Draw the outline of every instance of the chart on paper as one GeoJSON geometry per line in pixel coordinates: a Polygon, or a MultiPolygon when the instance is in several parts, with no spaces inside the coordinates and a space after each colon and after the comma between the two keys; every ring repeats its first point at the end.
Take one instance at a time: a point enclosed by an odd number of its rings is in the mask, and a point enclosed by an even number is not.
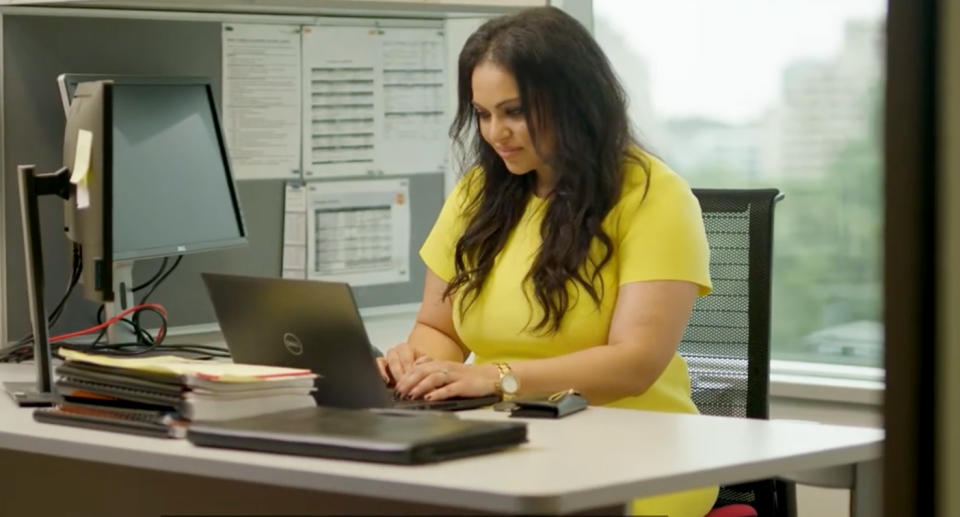
{"type": "Polygon", "coordinates": [[[405,282],[409,279],[410,215],[408,179],[307,183],[307,245],[308,279],[344,281],[356,286],[405,282]]]}
{"type": "Polygon", "coordinates": [[[427,29],[395,28],[384,30],[380,38],[380,58],[383,68],[383,140],[377,150],[379,162],[384,163],[387,173],[442,171],[445,167],[445,157],[447,141],[446,129],[448,124],[445,107],[447,102],[444,37],[442,31],[427,29]],[[402,161],[395,159],[402,156],[402,161]]]}
{"type": "Polygon", "coordinates": [[[303,137],[303,157],[305,176],[313,178],[427,173],[444,171],[446,156],[446,111],[445,50],[442,30],[422,28],[304,27],[303,32],[303,118],[306,126],[303,137]]]}

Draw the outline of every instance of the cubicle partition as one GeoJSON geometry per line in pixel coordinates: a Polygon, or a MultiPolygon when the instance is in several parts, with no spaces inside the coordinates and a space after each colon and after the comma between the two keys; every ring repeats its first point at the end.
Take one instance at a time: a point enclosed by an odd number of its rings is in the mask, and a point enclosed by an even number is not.
{"type": "MultiPolygon", "coordinates": [[[[222,32],[229,15],[186,13],[152,13],[143,17],[86,10],[82,15],[5,12],[2,16],[2,164],[3,168],[0,289],[4,290],[0,325],[5,327],[4,343],[16,340],[29,332],[23,248],[16,174],[17,164],[36,164],[39,171],[51,171],[63,165],[64,116],[55,79],[62,73],[138,74],[172,76],[209,76],[214,82],[219,107],[223,110],[223,68],[222,32]]],[[[284,235],[284,208],[287,179],[239,179],[237,183],[250,244],[243,248],[184,256],[181,266],[160,286],[150,300],[166,305],[171,327],[195,326],[197,330],[214,330],[215,317],[199,276],[204,271],[269,276],[281,276],[284,235]]],[[[354,287],[354,293],[361,308],[418,303],[425,269],[416,254],[443,202],[445,174],[442,168],[409,174],[381,176],[377,179],[407,180],[409,213],[409,270],[404,280],[354,287]]],[[[44,247],[47,307],[51,308],[65,291],[71,268],[70,246],[63,232],[63,202],[54,196],[41,200],[42,243],[44,247]]],[[[87,328],[96,322],[97,305],[83,299],[77,288],[52,333],[87,328]]],[[[248,14],[250,23],[316,23],[318,18],[248,14]]],[[[138,262],[133,274],[135,285],[151,277],[160,265],[160,259],[138,262]]],[[[328,177],[315,184],[321,189],[330,182],[358,178],[328,177]]],[[[442,29],[443,20],[419,20],[424,24],[442,29]]],[[[369,19],[370,26],[388,26],[392,21],[369,19]]],[[[237,21],[238,16],[230,14],[229,21],[237,21]]]]}

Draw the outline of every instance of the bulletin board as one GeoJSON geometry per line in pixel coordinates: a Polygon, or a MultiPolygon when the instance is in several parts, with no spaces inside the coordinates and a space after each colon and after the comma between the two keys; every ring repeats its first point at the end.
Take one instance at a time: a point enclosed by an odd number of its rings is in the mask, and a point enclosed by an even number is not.
{"type": "MultiPolygon", "coordinates": [[[[6,339],[14,341],[30,331],[16,172],[17,164],[36,164],[38,171],[52,171],[62,166],[64,115],[55,80],[61,72],[135,75],[206,76],[213,80],[221,113],[224,108],[224,22],[208,20],[107,18],[4,14],[2,18],[3,172],[3,201],[6,339]]],[[[208,325],[216,320],[199,274],[206,271],[280,277],[283,273],[285,206],[289,182],[303,181],[323,189],[323,184],[371,179],[401,182],[406,188],[409,226],[406,261],[410,266],[402,280],[353,287],[360,307],[376,307],[420,302],[425,271],[417,253],[444,201],[445,163],[435,144],[421,134],[404,134],[411,128],[434,135],[444,126],[432,110],[412,108],[409,93],[414,90],[416,103],[432,96],[431,80],[437,77],[428,70],[400,70],[385,75],[381,61],[379,80],[388,75],[394,86],[378,85],[374,116],[379,137],[369,155],[374,156],[373,164],[345,174],[343,168],[317,166],[311,157],[332,157],[321,132],[319,145],[313,145],[318,133],[303,139],[311,149],[297,147],[294,161],[282,153],[260,159],[237,142],[237,154],[242,157],[236,178],[249,241],[247,247],[185,256],[177,270],[157,289],[150,300],[166,305],[171,326],[208,325]],[[420,117],[418,124],[387,124],[388,105],[392,107],[392,117],[420,117]],[[258,169],[284,171],[280,174],[249,172],[258,169]],[[422,143],[418,146],[404,145],[405,139],[422,143]],[[303,156],[312,160],[304,166],[303,156]]],[[[41,200],[41,221],[48,310],[63,295],[70,271],[70,246],[62,231],[63,202],[55,197],[41,200]]],[[[96,305],[83,299],[77,288],[52,333],[88,327],[95,322],[96,305]]],[[[352,24],[347,32],[393,42],[394,63],[401,63],[409,31],[395,31],[387,24],[371,21],[367,28],[352,24]]],[[[133,282],[139,283],[154,275],[161,262],[157,259],[136,263],[133,282]]],[[[258,117],[233,110],[227,118],[225,126],[255,128],[258,117]],[[242,124],[236,122],[239,115],[251,116],[242,124]]],[[[401,22],[402,29],[421,26],[442,38],[442,22],[437,19],[401,22]]],[[[323,39],[336,23],[318,19],[309,37],[323,39]]],[[[335,79],[319,59],[309,66],[320,69],[318,81],[335,79]]],[[[323,88],[312,88],[309,79],[299,93],[323,93],[323,88]]],[[[444,55],[436,62],[441,66],[448,61],[444,55]]],[[[344,136],[347,147],[357,142],[344,136]]],[[[313,121],[300,122],[313,129],[313,121]]]]}

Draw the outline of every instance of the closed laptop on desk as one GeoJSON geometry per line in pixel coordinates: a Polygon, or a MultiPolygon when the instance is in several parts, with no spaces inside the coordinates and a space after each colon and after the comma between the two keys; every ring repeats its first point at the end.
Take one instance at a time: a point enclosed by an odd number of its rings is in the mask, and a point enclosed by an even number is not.
{"type": "Polygon", "coordinates": [[[190,425],[186,438],[197,445],[375,462],[409,464],[432,462],[493,451],[526,442],[527,428],[525,423],[463,420],[452,414],[389,410],[363,410],[316,407],[294,410],[255,417],[219,422],[197,422],[190,425]]]}

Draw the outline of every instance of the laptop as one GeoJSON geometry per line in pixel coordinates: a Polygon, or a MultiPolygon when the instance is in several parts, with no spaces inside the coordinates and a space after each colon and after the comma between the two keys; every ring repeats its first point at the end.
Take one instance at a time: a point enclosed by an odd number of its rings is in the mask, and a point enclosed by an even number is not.
{"type": "Polygon", "coordinates": [[[186,432],[187,439],[197,445],[364,461],[403,464],[427,463],[491,452],[527,442],[527,427],[525,423],[460,419],[454,414],[430,412],[382,413],[359,409],[312,407],[227,421],[191,423],[186,432]]]}
{"type": "Polygon", "coordinates": [[[209,294],[226,343],[235,362],[311,369],[318,376],[314,396],[318,405],[343,408],[375,408],[459,410],[489,406],[499,401],[497,396],[430,401],[420,400],[396,400],[391,389],[386,386],[375,364],[376,350],[370,343],[351,290],[347,283],[202,273],[202,277],[209,294]]]}

